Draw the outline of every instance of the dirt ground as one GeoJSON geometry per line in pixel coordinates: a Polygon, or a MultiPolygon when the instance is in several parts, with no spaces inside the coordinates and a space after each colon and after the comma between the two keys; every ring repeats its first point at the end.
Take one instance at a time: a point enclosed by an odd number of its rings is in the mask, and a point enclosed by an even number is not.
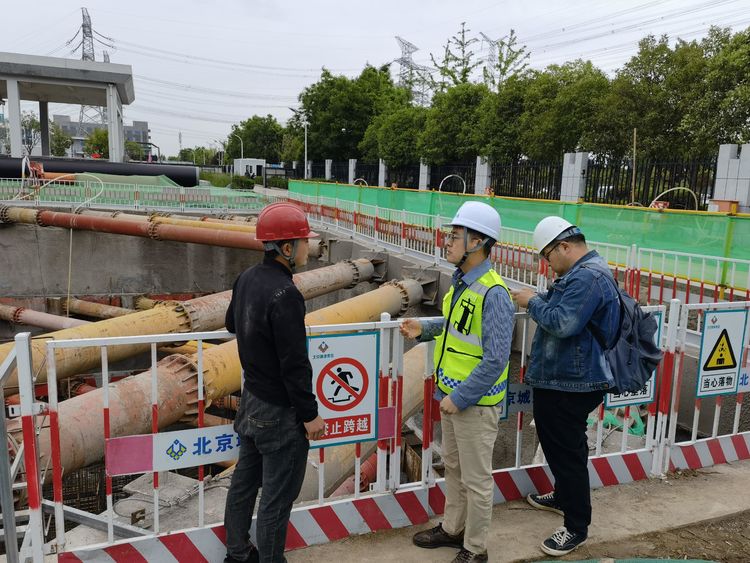
{"type": "MultiPolygon", "coordinates": [[[[624,541],[602,542],[590,546],[585,544],[575,552],[557,560],[572,561],[586,559],[608,558],[698,559],[720,563],[750,563],[750,510],[729,517],[702,524],[686,526],[672,530],[638,535],[624,541]]],[[[536,561],[544,561],[544,557],[536,561]]]]}

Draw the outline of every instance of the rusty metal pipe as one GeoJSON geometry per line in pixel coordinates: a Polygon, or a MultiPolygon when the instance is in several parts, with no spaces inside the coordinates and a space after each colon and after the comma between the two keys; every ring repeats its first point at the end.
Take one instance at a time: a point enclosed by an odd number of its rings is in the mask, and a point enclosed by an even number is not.
{"type": "Polygon", "coordinates": [[[71,313],[89,317],[105,319],[120,317],[126,315],[136,312],[131,309],[108,305],[74,298],[62,300],[64,310],[71,313]]]}
{"type": "Polygon", "coordinates": [[[262,251],[264,245],[249,233],[197,228],[137,221],[128,221],[111,218],[50,211],[37,211],[13,208],[1,208],[0,213],[0,221],[5,222],[25,223],[74,229],[142,237],[157,240],[165,240],[262,251]]]}
{"type": "Polygon", "coordinates": [[[88,324],[88,321],[54,315],[22,307],[17,307],[0,304],[0,319],[16,324],[20,324],[42,328],[49,330],[62,330],[88,324]]]}
{"type": "MultiPolygon", "coordinates": [[[[61,462],[67,473],[103,458],[104,447],[102,413],[102,389],[91,392],[59,403],[59,424],[63,430],[61,438],[61,462]]],[[[197,416],[197,356],[171,355],[158,363],[158,384],[159,428],[165,428],[180,420],[190,422],[197,416]]],[[[331,319],[342,319],[335,322],[361,322],[379,320],[381,312],[386,311],[396,315],[403,311],[403,297],[421,299],[421,285],[413,279],[385,285],[369,293],[371,300],[364,300],[359,296],[308,314],[304,320],[307,325],[326,324],[331,319]]],[[[151,432],[151,370],[110,385],[110,425],[112,437],[151,432]]],[[[235,340],[211,348],[203,353],[205,394],[208,404],[215,398],[228,395],[240,389],[242,371],[237,350],[237,344],[235,340]]],[[[40,451],[46,458],[50,453],[49,432],[45,427],[39,437],[40,451]]],[[[11,423],[8,430],[17,433],[21,427],[11,423]]],[[[420,390],[422,380],[420,374],[419,381],[420,390]]]]}
{"type": "MultiPolygon", "coordinates": [[[[224,326],[225,316],[231,297],[231,290],[201,297],[176,304],[170,304],[131,314],[54,332],[45,336],[51,339],[74,339],[215,330],[224,326]]],[[[352,262],[340,263],[295,275],[294,282],[300,285],[302,295],[308,298],[320,295],[322,291],[335,291],[369,279],[372,275],[372,264],[367,260],[360,259],[352,262]],[[331,278],[328,274],[329,267],[337,272],[337,277],[331,278]],[[322,279],[331,284],[324,289],[322,279]]],[[[100,353],[97,348],[57,349],[55,355],[58,378],[63,379],[97,367],[100,361],[100,353]]],[[[35,339],[31,342],[34,373],[39,383],[46,381],[46,343],[42,340],[35,339]]],[[[109,351],[109,359],[113,362],[149,351],[149,345],[112,346],[109,351]]],[[[11,342],[0,346],[0,363],[15,345],[11,342]]],[[[7,389],[17,387],[15,371],[6,384],[7,389]]]]}

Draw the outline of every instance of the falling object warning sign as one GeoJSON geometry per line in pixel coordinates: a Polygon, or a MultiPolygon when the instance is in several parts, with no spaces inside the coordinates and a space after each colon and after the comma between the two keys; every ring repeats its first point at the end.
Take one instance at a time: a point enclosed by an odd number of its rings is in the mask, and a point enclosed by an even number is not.
{"type": "Polygon", "coordinates": [[[703,371],[709,371],[733,369],[737,367],[737,363],[730,341],[726,327],[722,331],[713,348],[709,354],[707,359],[703,367],[703,371]]]}

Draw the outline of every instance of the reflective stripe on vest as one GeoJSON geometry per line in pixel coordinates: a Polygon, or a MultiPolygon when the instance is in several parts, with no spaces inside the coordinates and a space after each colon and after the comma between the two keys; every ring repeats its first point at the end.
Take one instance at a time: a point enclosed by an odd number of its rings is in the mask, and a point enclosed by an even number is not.
{"type": "MultiPolygon", "coordinates": [[[[451,307],[454,290],[453,285],[444,297],[442,311],[446,320],[446,327],[436,340],[434,360],[436,368],[436,382],[441,391],[448,394],[463,382],[480,362],[483,356],[482,343],[482,316],[484,300],[491,287],[502,286],[507,292],[507,287],[500,275],[493,270],[489,270],[461,293],[455,306],[451,307]]],[[[493,406],[504,400],[507,386],[508,364],[495,382],[476,404],[493,406]]]]}

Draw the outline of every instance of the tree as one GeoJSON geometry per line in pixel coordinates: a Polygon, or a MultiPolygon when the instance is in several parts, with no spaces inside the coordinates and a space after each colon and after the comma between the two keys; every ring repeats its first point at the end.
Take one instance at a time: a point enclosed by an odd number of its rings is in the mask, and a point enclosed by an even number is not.
{"type": "Polygon", "coordinates": [[[687,52],[678,55],[670,48],[668,36],[663,36],[658,39],[650,35],[639,42],[639,51],[617,73],[612,83],[609,95],[603,100],[595,119],[591,134],[591,144],[597,152],[616,158],[629,157],[632,153],[633,128],[637,129],[637,150],[639,157],[670,160],[683,155],[689,141],[680,129],[681,117],[687,111],[683,102],[691,97],[690,92],[701,82],[700,65],[693,69],[687,59],[702,58],[697,50],[689,57],[683,57],[687,52]]]}
{"type": "Polygon", "coordinates": [[[517,37],[514,30],[511,29],[509,35],[501,39],[497,44],[497,59],[488,66],[483,67],[483,73],[484,81],[488,88],[495,91],[499,91],[503,84],[510,78],[522,74],[528,66],[528,60],[530,56],[526,49],[525,45],[517,46],[517,37]]]}
{"type": "Polygon", "coordinates": [[[227,139],[226,152],[226,159],[240,158],[243,147],[245,157],[262,158],[270,162],[278,162],[281,153],[284,129],[271,114],[264,117],[255,115],[237,125],[232,125],[232,132],[227,139]],[[239,135],[242,139],[242,146],[239,139],[234,135],[239,135]]]}
{"type": "Polygon", "coordinates": [[[460,31],[448,40],[444,46],[442,59],[439,63],[431,52],[430,59],[441,80],[436,80],[431,73],[422,73],[422,78],[427,81],[434,92],[443,92],[449,87],[471,82],[472,74],[477,67],[481,66],[482,62],[475,59],[475,54],[471,47],[480,40],[475,37],[467,38],[467,34],[470,30],[466,28],[466,23],[462,21],[460,31]]]}
{"type": "Polygon", "coordinates": [[[50,122],[50,151],[53,156],[61,157],[65,156],[72,143],[72,138],[64,132],[62,128],[57,124],[53,122],[50,122]]]}
{"type": "Polygon", "coordinates": [[[105,129],[94,129],[89,135],[84,144],[84,152],[88,155],[93,155],[98,154],[100,158],[109,159],[109,152],[108,131],[105,129]]]}
{"type": "Polygon", "coordinates": [[[406,107],[382,116],[380,126],[377,132],[377,144],[379,156],[390,166],[396,167],[411,164],[419,163],[420,159],[419,146],[419,138],[424,129],[427,112],[427,108],[417,107],[406,107]]]}
{"type": "Polygon", "coordinates": [[[36,114],[32,112],[23,112],[21,120],[22,136],[22,144],[26,151],[26,154],[31,155],[34,148],[41,140],[41,128],[40,123],[36,114]]]}
{"type": "Polygon", "coordinates": [[[750,143],[750,27],[731,36],[730,30],[713,27],[699,45],[703,56],[703,65],[699,66],[693,61],[692,65],[701,75],[684,106],[684,111],[678,129],[690,139],[691,154],[701,156],[715,153],[717,144],[728,143],[750,143]]]}
{"type": "Polygon", "coordinates": [[[377,68],[368,65],[356,79],[350,79],[344,76],[335,76],[324,68],[320,80],[303,90],[299,97],[302,108],[298,119],[300,124],[306,119],[308,123],[308,158],[314,160],[328,158],[336,160],[360,157],[359,145],[363,138],[368,127],[377,116],[397,107],[403,107],[408,104],[410,94],[406,89],[394,86],[388,66],[377,68]]]}
{"type": "Polygon", "coordinates": [[[479,115],[476,137],[479,154],[494,162],[507,161],[516,162],[522,155],[520,119],[524,111],[526,90],[530,82],[530,77],[514,75],[505,80],[501,85],[499,92],[489,94],[483,99],[478,111],[479,115]]]}
{"type": "Polygon", "coordinates": [[[578,60],[561,65],[551,65],[543,71],[531,72],[524,94],[524,109],[518,121],[521,152],[530,158],[535,160],[558,161],[565,152],[572,152],[588,148],[583,141],[589,137],[596,113],[602,107],[600,102],[609,93],[609,81],[605,74],[589,61],[578,60]]]}
{"type": "Polygon", "coordinates": [[[125,153],[130,160],[143,160],[144,156],[143,146],[140,143],[132,141],[125,141],[125,153]]]}
{"type": "Polygon", "coordinates": [[[479,109],[484,99],[489,93],[485,85],[481,84],[463,83],[435,95],[432,106],[427,112],[424,129],[419,139],[419,151],[427,163],[436,165],[472,161],[479,153],[479,146],[475,135],[479,120],[479,109]]]}

